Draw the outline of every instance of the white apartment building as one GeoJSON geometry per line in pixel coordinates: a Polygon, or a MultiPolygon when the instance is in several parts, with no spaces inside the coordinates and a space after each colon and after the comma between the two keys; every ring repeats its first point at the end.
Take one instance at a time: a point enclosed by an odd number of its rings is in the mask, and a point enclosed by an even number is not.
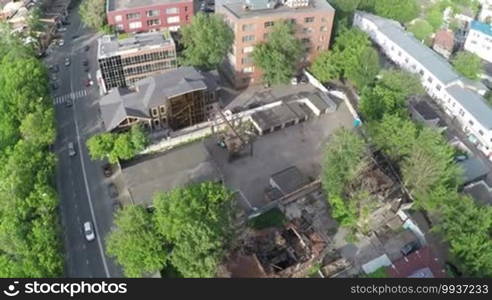
{"type": "Polygon", "coordinates": [[[412,34],[407,32],[398,22],[363,12],[356,12],[354,19],[354,25],[367,33],[386,55],[390,59],[402,68],[414,73],[420,74],[423,86],[431,97],[451,116],[458,120],[471,141],[490,158],[492,157],[492,110],[480,94],[472,90],[475,85],[455,72],[451,65],[443,58],[435,52],[417,40],[412,34]]]}
{"type": "Polygon", "coordinates": [[[464,49],[477,55],[481,58],[489,62],[492,62],[492,24],[488,24],[477,21],[472,21],[471,25],[465,42],[464,49]]]}
{"type": "Polygon", "coordinates": [[[491,24],[492,20],[492,0],[480,0],[481,5],[481,9],[478,18],[478,20],[482,22],[491,24]]]}

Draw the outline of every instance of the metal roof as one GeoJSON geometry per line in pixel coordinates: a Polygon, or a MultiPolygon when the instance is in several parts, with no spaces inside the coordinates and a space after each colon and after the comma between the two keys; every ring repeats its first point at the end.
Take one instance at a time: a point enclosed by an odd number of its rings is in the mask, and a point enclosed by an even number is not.
{"type": "Polygon", "coordinates": [[[469,112],[478,122],[488,130],[492,130],[492,109],[479,94],[464,88],[456,84],[449,87],[445,90],[459,103],[463,106],[465,110],[469,112]]]}
{"type": "Polygon", "coordinates": [[[475,20],[471,22],[470,30],[474,30],[479,31],[487,35],[492,36],[492,25],[484,23],[475,20]]]}

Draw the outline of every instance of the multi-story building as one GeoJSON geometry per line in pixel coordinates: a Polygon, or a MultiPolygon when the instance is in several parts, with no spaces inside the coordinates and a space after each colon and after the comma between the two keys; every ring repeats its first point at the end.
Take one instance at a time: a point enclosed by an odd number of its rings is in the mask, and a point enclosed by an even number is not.
{"type": "Polygon", "coordinates": [[[223,72],[238,89],[260,81],[261,75],[261,70],[255,67],[252,61],[251,54],[255,45],[260,42],[266,41],[274,23],[283,20],[289,21],[294,24],[297,36],[304,44],[306,48],[303,64],[305,65],[322,50],[328,50],[335,11],[326,0],[216,0],[216,13],[224,15],[226,22],[232,27],[235,37],[233,46],[222,68],[223,72]]]}
{"type": "Polygon", "coordinates": [[[477,21],[472,21],[467,37],[465,42],[464,49],[477,55],[481,58],[489,62],[492,62],[492,24],[488,24],[477,21]]]}
{"type": "Polygon", "coordinates": [[[115,88],[102,98],[100,102],[100,109],[106,132],[124,130],[135,124],[140,123],[153,130],[164,129],[176,130],[206,121],[212,118],[218,108],[218,102],[217,91],[219,87],[218,82],[218,76],[216,72],[201,72],[191,67],[182,67],[175,70],[143,79],[137,82],[130,88],[115,88]]]}
{"type": "Polygon", "coordinates": [[[155,31],[167,28],[172,31],[176,31],[182,26],[190,22],[194,12],[193,0],[108,0],[106,9],[107,13],[107,18],[108,24],[115,27],[118,31],[125,32],[140,32],[155,31]]]}
{"type": "Polygon", "coordinates": [[[480,0],[481,5],[481,9],[478,16],[478,20],[485,23],[490,24],[492,24],[492,0],[480,0]]]}
{"type": "Polygon", "coordinates": [[[137,34],[128,38],[120,39],[116,36],[108,35],[104,36],[98,40],[98,61],[101,74],[100,73],[104,92],[116,87],[126,87],[139,80],[152,75],[161,73],[178,68],[177,67],[176,48],[173,40],[168,32],[154,32],[148,33],[137,34]]]}
{"type": "Polygon", "coordinates": [[[448,61],[420,42],[411,34],[407,32],[398,22],[362,12],[356,12],[354,19],[354,25],[367,33],[386,55],[390,59],[402,68],[406,70],[420,75],[424,87],[428,93],[443,109],[449,115],[454,118],[462,125],[462,129],[476,146],[490,158],[492,157],[492,109],[481,95],[474,91],[475,87],[473,83],[457,74],[448,61]]]}

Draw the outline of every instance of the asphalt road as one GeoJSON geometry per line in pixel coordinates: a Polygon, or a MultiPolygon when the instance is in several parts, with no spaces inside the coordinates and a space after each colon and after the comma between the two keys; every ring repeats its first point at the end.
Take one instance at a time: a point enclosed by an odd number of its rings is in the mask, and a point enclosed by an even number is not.
{"type": "Polygon", "coordinates": [[[58,157],[58,163],[56,175],[57,189],[59,194],[61,219],[64,238],[66,267],[65,277],[93,277],[98,278],[122,276],[121,269],[115,265],[113,261],[104,254],[104,238],[111,229],[113,216],[112,201],[108,193],[107,185],[109,181],[103,175],[101,167],[104,162],[94,162],[90,160],[85,143],[86,139],[95,133],[102,131],[102,125],[97,103],[99,98],[99,92],[96,86],[86,87],[85,82],[88,78],[88,74],[84,70],[82,63],[83,59],[88,59],[92,78],[95,79],[97,35],[82,26],[76,8],[70,13],[69,20],[71,24],[67,26],[67,30],[63,35],[65,42],[64,46],[54,48],[53,52],[45,59],[47,64],[56,64],[60,67],[57,75],[59,87],[54,93],[58,134],[55,146],[55,151],[58,157]],[[95,228],[96,234],[96,240],[89,242],[84,237],[82,226],[85,221],[91,221],[95,228]],[[73,142],[77,155],[70,158],[67,147],[69,142],[73,142]],[[73,97],[73,105],[69,107],[65,106],[64,101],[73,97]],[[67,68],[64,64],[65,57],[71,57],[71,64],[67,68]],[[83,47],[90,44],[90,49],[87,53],[83,47]],[[80,37],[72,39],[75,35],[80,37]]]}

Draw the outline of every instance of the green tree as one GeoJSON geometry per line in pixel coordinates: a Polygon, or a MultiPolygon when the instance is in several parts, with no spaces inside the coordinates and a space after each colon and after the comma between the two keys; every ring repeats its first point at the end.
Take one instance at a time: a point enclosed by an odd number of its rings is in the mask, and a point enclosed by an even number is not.
{"type": "Polygon", "coordinates": [[[101,30],[106,23],[106,9],[105,0],[83,0],[80,6],[79,13],[83,22],[88,26],[96,30],[101,30]]]}
{"type": "Polygon", "coordinates": [[[150,141],[148,135],[144,130],[143,126],[139,124],[132,126],[131,130],[130,131],[131,142],[136,152],[139,152],[145,149],[148,145],[150,141]]]}
{"type": "Polygon", "coordinates": [[[483,66],[479,57],[475,54],[469,52],[463,51],[459,51],[452,60],[452,63],[456,70],[464,76],[470,79],[475,80],[479,78],[483,70],[483,66]]]}
{"type": "Polygon", "coordinates": [[[40,146],[53,144],[55,140],[56,136],[56,131],[54,125],[54,110],[50,108],[43,111],[38,110],[32,113],[27,114],[21,122],[20,131],[24,139],[33,143],[40,146]]]}
{"type": "Polygon", "coordinates": [[[210,15],[199,12],[192,19],[191,24],[187,25],[182,28],[182,42],[184,46],[183,59],[183,64],[194,66],[205,70],[216,68],[224,59],[227,53],[231,48],[234,38],[234,34],[232,30],[224,21],[220,15],[210,15]]]}
{"type": "Polygon", "coordinates": [[[322,82],[326,82],[340,78],[341,72],[341,61],[333,51],[323,51],[315,58],[310,68],[310,70],[315,77],[322,82]]]}
{"type": "Polygon", "coordinates": [[[371,137],[371,141],[394,161],[398,162],[403,158],[408,156],[411,152],[418,134],[417,126],[411,121],[405,118],[402,118],[396,115],[389,114],[385,114],[381,121],[372,122],[368,124],[368,131],[371,137]]]}
{"type": "Polygon", "coordinates": [[[34,7],[34,8],[30,10],[30,12],[29,16],[27,20],[28,27],[31,32],[35,32],[42,31],[43,29],[43,24],[41,21],[41,15],[42,17],[41,11],[39,7],[34,7]]]}
{"type": "Polygon", "coordinates": [[[345,190],[347,185],[358,173],[366,155],[366,146],[364,141],[355,133],[343,128],[334,133],[332,138],[328,144],[325,151],[324,157],[322,177],[322,184],[327,195],[328,201],[331,207],[331,215],[343,226],[351,227],[355,225],[358,219],[357,210],[357,203],[346,197],[345,190]]]}
{"type": "Polygon", "coordinates": [[[294,34],[294,27],[289,23],[285,21],[279,21],[274,24],[273,29],[270,33],[266,42],[262,42],[256,45],[252,53],[253,63],[263,71],[263,80],[270,84],[275,84],[288,83],[297,70],[302,55],[303,49],[301,41],[296,38],[294,34]]]}
{"type": "Polygon", "coordinates": [[[163,194],[159,194],[154,198],[155,216],[158,231],[163,235],[166,241],[172,244],[172,248],[169,258],[172,265],[185,277],[214,277],[217,267],[226,251],[232,236],[233,199],[231,193],[220,184],[208,182],[199,184],[195,184],[182,188],[178,188],[163,194]]]}
{"type": "Polygon", "coordinates": [[[403,97],[408,97],[412,95],[422,95],[426,93],[421,83],[419,76],[415,74],[403,70],[393,69],[386,69],[380,72],[380,78],[377,84],[385,87],[397,92],[401,93],[403,97]]]}
{"type": "Polygon", "coordinates": [[[104,133],[95,135],[88,139],[86,142],[87,147],[90,155],[93,160],[99,159],[100,160],[108,158],[114,147],[115,140],[115,136],[110,133],[104,133]]]}
{"type": "Polygon", "coordinates": [[[408,31],[412,32],[417,39],[423,41],[421,40],[426,40],[434,31],[434,29],[428,21],[424,20],[416,20],[416,21],[408,26],[408,31]]]}
{"type": "Polygon", "coordinates": [[[444,19],[443,12],[443,8],[437,2],[437,4],[433,6],[428,10],[427,11],[425,18],[427,21],[432,27],[434,31],[438,30],[443,25],[444,19]]]}
{"type": "Polygon", "coordinates": [[[408,0],[404,1],[398,0],[376,0],[374,9],[376,14],[387,18],[394,19],[402,23],[408,22],[414,19],[419,15],[420,11],[419,3],[415,0],[408,0]]]}
{"type": "Polygon", "coordinates": [[[114,221],[116,226],[109,234],[106,241],[107,253],[116,259],[119,264],[123,266],[125,276],[130,277],[141,277],[145,275],[150,275],[163,269],[167,256],[167,250],[163,239],[157,231],[151,214],[144,207],[131,205],[125,207],[116,213],[114,221]]]}
{"type": "Polygon", "coordinates": [[[360,100],[359,108],[363,116],[369,121],[379,120],[386,114],[395,114],[399,116],[404,116],[406,113],[406,100],[403,94],[381,85],[377,85],[373,88],[365,88],[362,93],[360,100]]]}
{"type": "Polygon", "coordinates": [[[375,77],[380,71],[380,65],[378,53],[375,49],[367,47],[357,56],[356,63],[347,64],[345,68],[345,74],[346,78],[352,82],[357,88],[361,89],[367,86],[373,82],[375,77]]]}
{"type": "Polygon", "coordinates": [[[132,137],[130,133],[118,133],[115,138],[113,148],[108,157],[110,163],[115,163],[121,160],[128,160],[134,157],[136,153],[136,149],[134,147],[132,143],[132,137]]]}

